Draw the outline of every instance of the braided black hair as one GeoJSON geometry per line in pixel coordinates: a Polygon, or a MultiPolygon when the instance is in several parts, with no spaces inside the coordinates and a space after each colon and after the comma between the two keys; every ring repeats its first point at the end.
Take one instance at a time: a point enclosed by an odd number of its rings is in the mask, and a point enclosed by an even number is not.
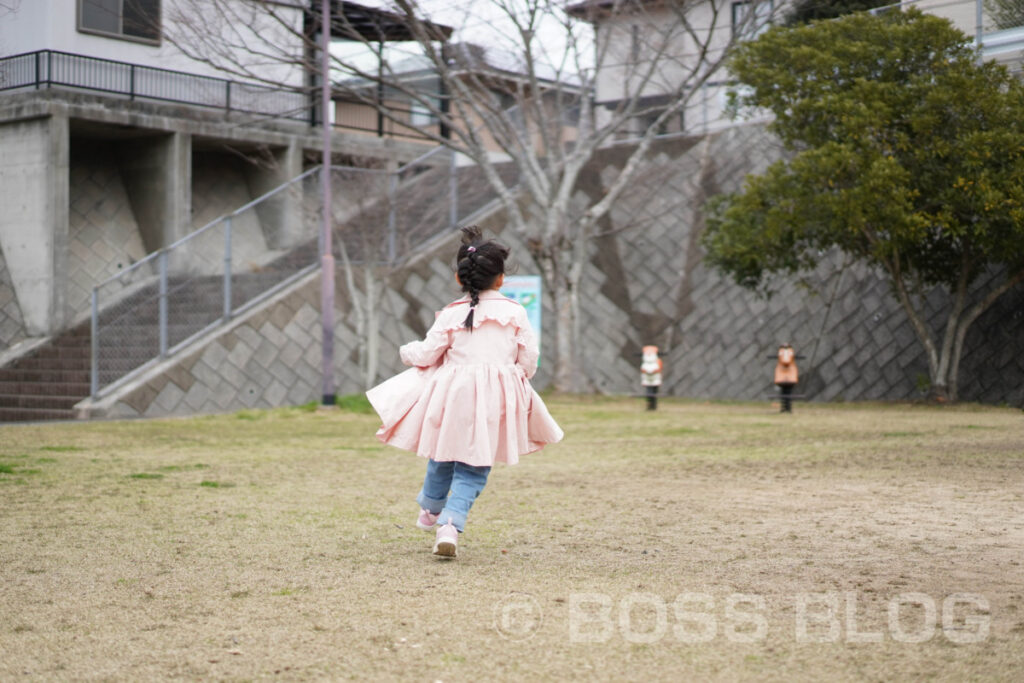
{"type": "Polygon", "coordinates": [[[483,241],[481,229],[477,226],[461,227],[462,243],[457,253],[457,275],[463,291],[470,295],[470,310],[464,322],[465,329],[472,331],[474,311],[479,302],[479,292],[492,288],[497,278],[505,273],[505,262],[510,252],[509,248],[493,240],[483,241]]]}

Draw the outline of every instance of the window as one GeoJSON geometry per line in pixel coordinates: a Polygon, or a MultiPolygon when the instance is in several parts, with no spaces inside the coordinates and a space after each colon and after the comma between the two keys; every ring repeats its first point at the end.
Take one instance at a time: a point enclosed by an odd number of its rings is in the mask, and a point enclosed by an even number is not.
{"type": "Polygon", "coordinates": [[[160,0],[79,0],[78,30],[87,33],[96,33],[149,43],[160,43],[160,0]]]}
{"type": "Polygon", "coordinates": [[[421,127],[428,126],[434,123],[434,118],[429,108],[423,104],[418,102],[412,102],[410,112],[410,123],[414,126],[419,126],[421,127]]]}
{"type": "Polygon", "coordinates": [[[773,12],[773,0],[746,0],[739,2],[733,2],[731,6],[732,14],[732,35],[745,39],[751,39],[755,38],[769,28],[773,12]]]}

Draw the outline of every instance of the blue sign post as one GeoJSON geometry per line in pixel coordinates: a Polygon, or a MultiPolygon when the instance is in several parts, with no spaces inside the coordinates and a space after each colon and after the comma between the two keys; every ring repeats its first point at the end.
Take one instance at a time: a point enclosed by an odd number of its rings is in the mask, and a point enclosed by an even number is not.
{"type": "Polygon", "coordinates": [[[539,344],[541,339],[542,289],[541,277],[537,275],[511,275],[504,278],[504,282],[500,290],[501,294],[518,302],[526,309],[529,321],[535,332],[539,344]]]}

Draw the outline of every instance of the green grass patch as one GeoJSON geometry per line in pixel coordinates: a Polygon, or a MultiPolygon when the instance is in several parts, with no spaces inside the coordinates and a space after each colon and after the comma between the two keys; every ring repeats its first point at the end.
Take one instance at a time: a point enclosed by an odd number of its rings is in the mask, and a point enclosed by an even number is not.
{"type": "Polygon", "coordinates": [[[128,477],[133,479],[148,480],[155,480],[162,479],[164,475],[159,473],[140,472],[128,475],[128,477]]]}
{"type": "Polygon", "coordinates": [[[87,450],[82,447],[71,445],[54,445],[52,446],[43,446],[39,448],[39,450],[51,452],[79,452],[87,450]]]}
{"type": "Polygon", "coordinates": [[[615,420],[623,418],[623,414],[602,410],[587,410],[580,416],[585,419],[600,422],[615,420]]]}
{"type": "Polygon", "coordinates": [[[201,463],[195,463],[197,464],[185,465],[170,465],[158,467],[157,469],[162,472],[176,472],[208,469],[209,465],[201,463]]]}
{"type": "Polygon", "coordinates": [[[40,474],[43,470],[36,468],[30,468],[20,467],[10,464],[0,463],[0,474],[15,475],[31,475],[40,474]]]}
{"type": "Polygon", "coordinates": [[[206,488],[231,488],[235,486],[235,484],[227,482],[221,482],[209,480],[204,480],[200,482],[199,486],[206,488]]]}
{"type": "Polygon", "coordinates": [[[258,421],[263,419],[266,415],[266,411],[254,410],[250,410],[240,410],[234,414],[235,418],[239,420],[250,421],[258,421]]]}
{"type": "Polygon", "coordinates": [[[360,414],[372,414],[374,410],[365,395],[361,394],[350,394],[336,397],[336,403],[338,407],[349,412],[360,414]]]}
{"type": "Polygon", "coordinates": [[[665,436],[680,436],[698,433],[702,430],[697,428],[687,427],[676,427],[661,431],[660,433],[665,436]]]}

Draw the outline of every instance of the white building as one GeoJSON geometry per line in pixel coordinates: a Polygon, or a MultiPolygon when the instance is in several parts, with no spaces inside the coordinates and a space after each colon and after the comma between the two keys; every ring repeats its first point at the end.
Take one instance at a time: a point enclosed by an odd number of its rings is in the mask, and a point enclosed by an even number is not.
{"type": "Polygon", "coordinates": [[[661,114],[663,104],[675,99],[674,94],[700,83],[685,109],[665,127],[665,132],[708,132],[729,124],[725,111],[728,75],[722,69],[708,77],[710,66],[720,61],[730,46],[739,40],[755,36],[769,26],[779,12],[780,3],[775,0],[720,0],[698,3],[657,0],[587,0],[569,7],[570,14],[591,22],[595,28],[596,78],[595,99],[598,115],[607,118],[636,92],[640,94],[636,124],[622,133],[627,136],[639,133],[661,114]]]}

